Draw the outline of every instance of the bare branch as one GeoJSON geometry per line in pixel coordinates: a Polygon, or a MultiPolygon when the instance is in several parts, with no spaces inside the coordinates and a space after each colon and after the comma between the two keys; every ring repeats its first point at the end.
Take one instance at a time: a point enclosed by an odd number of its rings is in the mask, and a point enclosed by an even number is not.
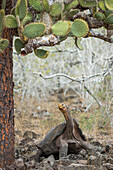
{"type": "Polygon", "coordinates": [[[94,33],[92,30],[91,33],[90,37],[93,37],[98,38],[110,43],[113,43],[113,38],[109,38],[111,37],[105,36],[104,34],[98,33],[94,33]]]}
{"type": "Polygon", "coordinates": [[[34,51],[34,49],[38,48],[42,46],[53,46],[59,43],[60,41],[59,37],[56,36],[52,34],[50,35],[45,35],[42,37],[37,37],[33,39],[29,39],[26,45],[25,46],[25,47],[21,52],[22,55],[26,55],[34,51]]]}
{"type": "MultiPolygon", "coordinates": [[[[71,77],[68,75],[61,73],[55,74],[50,76],[46,76],[46,77],[41,74],[43,73],[35,73],[33,74],[37,74],[41,77],[46,80],[47,79],[51,79],[55,77],[60,76],[70,79],[71,81],[75,81],[81,84],[84,82],[79,79],[81,78],[75,78],[71,77]]],[[[88,88],[84,85],[85,90],[90,94],[97,103],[99,106],[100,108],[102,105],[94,95],[88,88]]]]}

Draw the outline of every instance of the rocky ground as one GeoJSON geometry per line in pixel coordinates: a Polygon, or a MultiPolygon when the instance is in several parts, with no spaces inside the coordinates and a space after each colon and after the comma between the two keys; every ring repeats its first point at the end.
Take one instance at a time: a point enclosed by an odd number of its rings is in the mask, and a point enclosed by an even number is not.
{"type": "Polygon", "coordinates": [[[15,164],[9,167],[7,167],[8,170],[12,170],[17,169],[26,170],[24,169],[33,170],[37,169],[40,170],[95,170],[112,170],[113,168],[113,140],[109,140],[109,142],[105,144],[103,144],[99,142],[92,138],[89,138],[90,143],[97,147],[95,151],[90,151],[90,152],[83,149],[81,150],[79,154],[71,154],[69,155],[64,159],[59,160],[58,158],[56,161],[53,155],[51,155],[48,157],[47,158],[41,157],[40,162],[35,161],[36,154],[37,150],[37,145],[36,147],[37,141],[37,134],[32,132],[33,131],[27,131],[24,135],[23,141],[22,139],[20,142],[18,148],[16,148],[16,150],[15,154],[16,158],[15,164]]]}
{"type": "Polygon", "coordinates": [[[14,164],[6,168],[8,170],[36,170],[34,169],[43,170],[99,170],[113,170],[113,133],[111,133],[111,129],[109,127],[109,121],[104,114],[104,119],[100,113],[96,114],[95,109],[90,110],[90,114],[85,112],[86,108],[83,104],[81,99],[76,97],[75,95],[72,99],[72,95],[70,95],[64,99],[58,96],[54,98],[51,97],[49,100],[37,102],[38,101],[27,101],[22,105],[19,98],[15,100],[15,132],[16,136],[15,143],[15,155],[16,159],[14,164]],[[38,149],[36,145],[41,141],[50,129],[54,127],[60,123],[64,121],[64,117],[58,109],[58,102],[62,102],[69,106],[71,113],[72,117],[78,120],[80,124],[80,126],[88,141],[89,142],[96,147],[95,151],[91,151],[81,150],[79,154],[72,154],[68,155],[65,159],[60,160],[52,155],[46,158],[41,156],[40,162],[35,161],[36,154],[38,149]]]}

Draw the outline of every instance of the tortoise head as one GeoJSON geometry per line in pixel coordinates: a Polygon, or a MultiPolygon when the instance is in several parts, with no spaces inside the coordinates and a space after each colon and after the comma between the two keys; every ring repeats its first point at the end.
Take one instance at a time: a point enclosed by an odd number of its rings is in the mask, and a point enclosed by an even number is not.
{"type": "Polygon", "coordinates": [[[62,104],[58,104],[60,105],[58,106],[60,111],[62,112],[66,120],[68,120],[70,115],[69,116],[68,108],[65,104],[61,103],[62,104]]]}

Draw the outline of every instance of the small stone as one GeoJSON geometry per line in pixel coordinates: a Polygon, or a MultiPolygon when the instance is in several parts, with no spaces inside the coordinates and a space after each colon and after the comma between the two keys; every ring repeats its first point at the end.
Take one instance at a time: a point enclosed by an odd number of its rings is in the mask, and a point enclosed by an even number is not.
{"type": "Polygon", "coordinates": [[[15,166],[18,168],[24,168],[22,169],[26,168],[24,166],[24,162],[22,158],[20,158],[15,161],[15,166]]]}
{"type": "Polygon", "coordinates": [[[82,154],[80,155],[85,156],[87,154],[85,149],[82,149],[79,154],[82,154]]]}
{"type": "Polygon", "coordinates": [[[94,169],[96,168],[88,165],[76,164],[72,163],[72,164],[68,166],[67,170],[85,170],[94,169]]]}
{"type": "Polygon", "coordinates": [[[72,160],[77,160],[77,156],[74,154],[70,154],[66,156],[67,159],[72,160]]]}
{"type": "Polygon", "coordinates": [[[27,170],[33,168],[35,164],[35,161],[33,160],[31,161],[29,161],[25,163],[27,170]]]}
{"type": "Polygon", "coordinates": [[[52,166],[54,165],[55,160],[53,155],[50,155],[47,159],[48,163],[52,166]]]}
{"type": "Polygon", "coordinates": [[[88,161],[86,160],[77,160],[77,163],[84,165],[87,165],[88,163],[88,161]]]}
{"type": "Polygon", "coordinates": [[[91,155],[88,160],[88,164],[91,165],[96,165],[97,164],[97,160],[96,156],[91,155]]]}

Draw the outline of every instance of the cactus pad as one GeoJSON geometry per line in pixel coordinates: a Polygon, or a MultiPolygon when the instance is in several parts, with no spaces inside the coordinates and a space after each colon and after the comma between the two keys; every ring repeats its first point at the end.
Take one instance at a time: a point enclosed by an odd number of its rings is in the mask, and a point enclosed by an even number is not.
{"type": "Polygon", "coordinates": [[[99,6],[99,8],[103,10],[104,11],[108,10],[107,9],[105,5],[104,0],[102,0],[98,2],[99,6]]]}
{"type": "Polygon", "coordinates": [[[4,18],[4,24],[6,28],[17,28],[17,23],[16,18],[12,15],[6,15],[4,18]]]}
{"type": "Polygon", "coordinates": [[[80,11],[79,9],[73,9],[71,10],[70,10],[66,16],[67,20],[68,19],[71,17],[72,17],[80,11]]]}
{"type": "Polygon", "coordinates": [[[46,27],[44,23],[31,23],[27,25],[26,25],[23,31],[23,33],[26,37],[30,38],[34,38],[40,36],[44,33],[46,27]]]}
{"type": "Polygon", "coordinates": [[[71,23],[67,21],[59,21],[53,25],[52,28],[53,33],[58,36],[64,36],[68,34],[70,29],[71,23]]]}
{"type": "Polygon", "coordinates": [[[62,10],[62,6],[59,2],[55,2],[57,3],[52,4],[50,8],[50,14],[53,16],[57,16],[61,14],[62,10]]]}
{"type": "Polygon", "coordinates": [[[108,8],[106,9],[113,10],[113,0],[103,0],[105,1],[105,6],[108,8]]]}
{"type": "Polygon", "coordinates": [[[8,46],[9,45],[9,41],[6,39],[0,39],[0,48],[1,50],[5,50],[8,46]]]}
{"type": "Polygon", "coordinates": [[[23,20],[26,15],[27,11],[27,0],[18,0],[16,6],[15,10],[15,14],[19,16],[20,20],[23,20]]]}
{"type": "Polygon", "coordinates": [[[49,55],[49,51],[48,51],[41,49],[35,49],[34,52],[36,56],[42,59],[48,58],[46,57],[49,55]]]}
{"type": "Polygon", "coordinates": [[[14,6],[11,10],[10,14],[16,16],[15,13],[15,8],[14,6]]]}
{"type": "Polygon", "coordinates": [[[3,18],[5,14],[5,12],[2,8],[0,11],[0,34],[2,32],[3,28],[3,18]]]}
{"type": "Polygon", "coordinates": [[[83,7],[91,7],[96,6],[96,0],[79,0],[80,5],[83,7]]]}
{"type": "Polygon", "coordinates": [[[108,24],[113,24],[113,14],[111,14],[105,19],[105,23],[108,24]]]}
{"type": "Polygon", "coordinates": [[[41,12],[43,10],[42,5],[40,1],[41,0],[28,0],[30,5],[36,10],[39,12],[41,12]]]}
{"type": "Polygon", "coordinates": [[[51,11],[50,10],[50,8],[48,0],[42,0],[43,9],[47,12],[51,11]]]}
{"type": "Polygon", "coordinates": [[[75,37],[75,44],[78,49],[83,50],[83,46],[81,44],[81,40],[83,39],[75,37]]]}
{"type": "Polygon", "coordinates": [[[21,49],[24,48],[25,45],[23,44],[21,40],[17,38],[15,41],[14,45],[15,47],[15,49],[19,55],[21,53],[21,49]]]}
{"type": "Polygon", "coordinates": [[[95,18],[100,21],[105,19],[105,15],[101,12],[97,12],[94,14],[94,18],[95,18]]]}
{"type": "Polygon", "coordinates": [[[31,12],[27,12],[26,16],[25,17],[22,21],[22,25],[28,24],[31,20],[32,20],[33,16],[31,12]]]}
{"type": "Polygon", "coordinates": [[[65,5],[65,10],[69,10],[76,7],[78,4],[78,0],[75,0],[70,3],[65,5]]]}
{"type": "Polygon", "coordinates": [[[88,34],[89,30],[88,24],[85,20],[81,19],[76,19],[73,23],[71,27],[71,31],[73,34],[74,35],[77,37],[84,37],[88,34]]]}
{"type": "Polygon", "coordinates": [[[113,13],[111,10],[106,10],[105,12],[105,16],[106,18],[111,14],[113,13]]]}

